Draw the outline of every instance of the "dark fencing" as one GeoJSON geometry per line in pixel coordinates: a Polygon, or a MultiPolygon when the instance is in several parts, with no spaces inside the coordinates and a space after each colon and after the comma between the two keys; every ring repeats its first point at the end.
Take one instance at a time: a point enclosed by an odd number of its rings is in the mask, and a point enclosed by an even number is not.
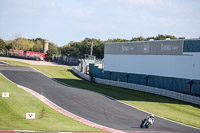
{"type": "Polygon", "coordinates": [[[79,62],[79,58],[68,56],[63,56],[65,55],[61,56],[53,56],[52,61],[63,64],[73,66],[78,66],[80,61],[79,62]]]}
{"type": "Polygon", "coordinates": [[[185,40],[183,46],[183,52],[200,52],[200,40],[199,39],[197,40],[185,40]]]}
{"type": "Polygon", "coordinates": [[[149,86],[160,88],[161,88],[173,91],[185,93],[189,94],[190,92],[190,85],[186,82],[190,80],[186,79],[178,78],[168,77],[154,76],[150,75],[149,78],[149,86]]]}
{"type": "Polygon", "coordinates": [[[103,69],[99,69],[96,65],[95,67],[94,64],[90,64],[89,68],[89,74],[93,77],[94,77],[111,80],[115,81],[126,82],[136,84],[149,86],[153,87],[160,88],[173,91],[180,92],[185,94],[189,94],[193,95],[200,96],[200,80],[193,80],[180,78],[168,77],[159,76],[151,75],[137,74],[131,73],[127,73],[108,71],[104,71],[103,69]]]}
{"type": "Polygon", "coordinates": [[[193,82],[192,86],[193,84],[192,88],[192,92],[193,94],[197,94],[200,95],[200,80],[193,80],[193,82]]]}
{"type": "Polygon", "coordinates": [[[148,77],[149,79],[148,75],[136,74],[131,74],[133,73],[129,74],[128,81],[130,83],[132,83],[142,85],[148,85],[148,77]]]}

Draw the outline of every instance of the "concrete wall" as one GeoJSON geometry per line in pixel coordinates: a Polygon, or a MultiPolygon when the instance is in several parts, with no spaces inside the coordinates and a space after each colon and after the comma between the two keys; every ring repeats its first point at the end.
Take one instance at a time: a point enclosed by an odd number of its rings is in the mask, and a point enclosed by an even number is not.
{"type": "MultiPolygon", "coordinates": [[[[168,97],[183,101],[195,104],[200,105],[200,98],[198,97],[193,96],[176,92],[167,90],[154,87],[147,86],[135,84],[122,82],[116,81],[114,81],[103,79],[98,78],[94,77],[94,80],[96,83],[108,85],[119,87],[135,90],[139,91],[146,92],[159,95],[168,97]]],[[[81,73],[76,67],[72,67],[72,71],[74,72],[81,77],[87,80],[91,81],[91,77],[88,75],[81,73]]]]}
{"type": "Polygon", "coordinates": [[[78,75],[82,78],[86,80],[91,81],[91,77],[90,76],[80,72],[77,67],[73,66],[72,69],[72,71],[78,75]]]}
{"type": "Polygon", "coordinates": [[[193,80],[191,81],[190,79],[182,78],[167,77],[152,75],[139,74],[131,73],[124,73],[120,72],[106,71],[102,69],[100,69],[96,66],[93,65],[95,64],[90,64],[89,74],[94,77],[98,78],[111,80],[115,81],[126,82],[134,84],[136,84],[148,86],[165,89],[167,90],[174,91],[187,94],[193,95],[200,96],[200,80],[193,80]],[[193,83],[191,87],[189,83],[193,83]]]}
{"type": "Polygon", "coordinates": [[[198,97],[193,96],[189,95],[176,92],[163,89],[152,87],[140,85],[129,83],[114,81],[108,80],[97,78],[95,78],[95,82],[101,84],[109,85],[119,87],[126,88],[139,91],[146,92],[159,95],[168,97],[183,101],[195,104],[200,105],[200,98],[198,97]]]}
{"type": "Polygon", "coordinates": [[[121,55],[105,54],[104,57],[104,70],[107,71],[121,72],[128,73],[144,74],[148,75],[152,75],[170,77],[175,77],[180,78],[193,79],[200,80],[200,52],[189,52],[187,53],[183,53],[183,55],[121,55]]]}

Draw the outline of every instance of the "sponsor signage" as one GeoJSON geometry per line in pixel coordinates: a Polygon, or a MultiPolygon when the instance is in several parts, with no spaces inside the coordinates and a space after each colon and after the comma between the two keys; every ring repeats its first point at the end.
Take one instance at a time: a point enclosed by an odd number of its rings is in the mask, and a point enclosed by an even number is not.
{"type": "Polygon", "coordinates": [[[2,92],[2,97],[9,97],[9,92],[2,92]]]}
{"type": "Polygon", "coordinates": [[[109,43],[105,43],[104,55],[105,54],[114,54],[131,55],[182,55],[183,49],[183,41],[181,40],[161,40],[157,41],[151,41],[133,42],[123,42],[109,43]]]}
{"type": "Polygon", "coordinates": [[[26,119],[35,119],[35,113],[26,113],[26,119]]]}

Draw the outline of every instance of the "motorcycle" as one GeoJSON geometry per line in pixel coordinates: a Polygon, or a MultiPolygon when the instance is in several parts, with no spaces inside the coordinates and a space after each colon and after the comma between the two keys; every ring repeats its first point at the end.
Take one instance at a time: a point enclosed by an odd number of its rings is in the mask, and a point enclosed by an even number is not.
{"type": "Polygon", "coordinates": [[[140,125],[140,128],[146,128],[147,129],[148,128],[150,123],[148,119],[145,119],[145,121],[144,119],[140,125]]]}

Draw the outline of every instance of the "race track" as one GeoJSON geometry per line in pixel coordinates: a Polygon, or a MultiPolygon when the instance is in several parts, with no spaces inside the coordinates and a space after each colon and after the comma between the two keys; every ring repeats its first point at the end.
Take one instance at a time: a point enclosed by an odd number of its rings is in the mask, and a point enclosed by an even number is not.
{"type": "Polygon", "coordinates": [[[125,131],[130,132],[134,131],[138,132],[146,132],[151,133],[149,132],[164,133],[199,133],[200,130],[193,128],[174,123],[157,117],[155,117],[155,124],[148,129],[140,129],[139,126],[143,118],[149,114],[145,113],[114,100],[108,98],[103,95],[90,91],[82,89],[70,87],[65,86],[56,82],[42,74],[31,68],[27,67],[20,67],[4,65],[0,65],[0,72],[9,79],[14,82],[18,84],[29,88],[43,95],[54,103],[72,113],[82,117],[98,124],[116,129],[125,131]]]}

